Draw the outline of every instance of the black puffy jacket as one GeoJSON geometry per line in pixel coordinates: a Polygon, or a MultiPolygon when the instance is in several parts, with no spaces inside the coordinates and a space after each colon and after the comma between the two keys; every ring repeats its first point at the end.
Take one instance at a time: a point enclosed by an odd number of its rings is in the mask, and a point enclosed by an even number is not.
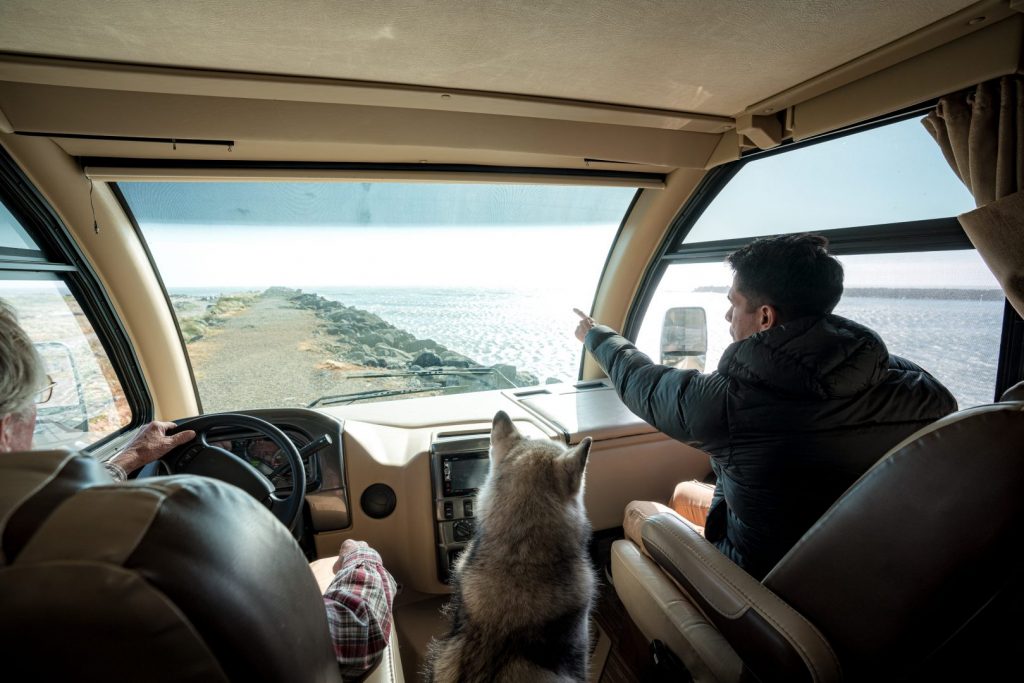
{"type": "Polygon", "coordinates": [[[705,530],[706,538],[749,573],[761,579],[843,492],[890,448],[922,426],[958,409],[955,400],[943,385],[915,364],[890,354],[874,331],[837,315],[796,319],[728,346],[716,371],[709,374],[657,365],[611,328],[597,325],[586,337],[586,346],[610,376],[622,400],[633,412],[667,435],[707,451],[718,479],[705,530]]]}

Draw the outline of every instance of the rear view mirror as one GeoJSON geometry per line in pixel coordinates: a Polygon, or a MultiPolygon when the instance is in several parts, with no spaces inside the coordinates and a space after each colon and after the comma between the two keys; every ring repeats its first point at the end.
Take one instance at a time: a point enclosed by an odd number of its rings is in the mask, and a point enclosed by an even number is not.
{"type": "Polygon", "coordinates": [[[695,369],[704,372],[707,350],[707,326],[705,309],[701,307],[675,307],[666,311],[662,326],[661,341],[661,364],[667,365],[681,369],[695,369]]]}

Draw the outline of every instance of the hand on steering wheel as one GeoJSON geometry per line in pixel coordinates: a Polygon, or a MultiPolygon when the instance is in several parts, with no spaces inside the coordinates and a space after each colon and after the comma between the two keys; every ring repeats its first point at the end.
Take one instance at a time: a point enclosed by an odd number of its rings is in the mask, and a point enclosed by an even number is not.
{"type": "Polygon", "coordinates": [[[175,421],[179,430],[190,429],[196,432],[195,438],[165,455],[161,460],[172,474],[180,473],[207,476],[238,486],[268,507],[273,514],[294,533],[298,522],[306,492],[306,477],[303,463],[295,444],[279,429],[265,420],[243,414],[219,413],[175,421]],[[210,443],[208,436],[213,429],[236,428],[256,431],[276,445],[285,456],[291,469],[293,486],[290,495],[279,497],[271,480],[250,464],[229,451],[210,443]]]}

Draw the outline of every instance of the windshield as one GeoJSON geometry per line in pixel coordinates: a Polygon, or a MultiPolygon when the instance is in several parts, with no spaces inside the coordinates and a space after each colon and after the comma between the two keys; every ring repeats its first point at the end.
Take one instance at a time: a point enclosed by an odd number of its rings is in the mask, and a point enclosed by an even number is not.
{"type": "Polygon", "coordinates": [[[614,235],[636,192],[636,188],[495,184],[309,183],[185,183],[131,182],[119,186],[143,234],[169,294],[187,348],[204,411],[333,404],[505,388],[577,379],[581,354],[572,307],[588,309],[614,235]]]}

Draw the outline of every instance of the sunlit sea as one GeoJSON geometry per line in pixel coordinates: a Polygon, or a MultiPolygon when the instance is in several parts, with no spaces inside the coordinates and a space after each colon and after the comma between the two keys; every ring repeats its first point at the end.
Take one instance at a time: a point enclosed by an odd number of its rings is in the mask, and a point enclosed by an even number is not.
{"type": "MultiPolygon", "coordinates": [[[[534,374],[541,383],[549,378],[572,382],[578,375],[582,348],[573,335],[577,319],[571,308],[589,309],[593,293],[531,289],[516,290],[502,289],[431,288],[409,289],[361,287],[308,289],[304,290],[371,312],[420,338],[430,338],[485,365],[504,363],[534,374]]],[[[1000,301],[914,299],[846,296],[835,312],[869,326],[880,334],[891,352],[914,361],[940,379],[955,394],[961,407],[992,401],[1004,303],[1000,301]]],[[[702,306],[706,309],[709,336],[708,371],[715,368],[722,352],[731,341],[724,317],[727,301],[722,293],[694,292],[655,298],[638,336],[638,346],[657,361],[662,316],[669,306],[702,306]]],[[[192,295],[217,292],[191,289],[175,290],[192,295]]]]}

